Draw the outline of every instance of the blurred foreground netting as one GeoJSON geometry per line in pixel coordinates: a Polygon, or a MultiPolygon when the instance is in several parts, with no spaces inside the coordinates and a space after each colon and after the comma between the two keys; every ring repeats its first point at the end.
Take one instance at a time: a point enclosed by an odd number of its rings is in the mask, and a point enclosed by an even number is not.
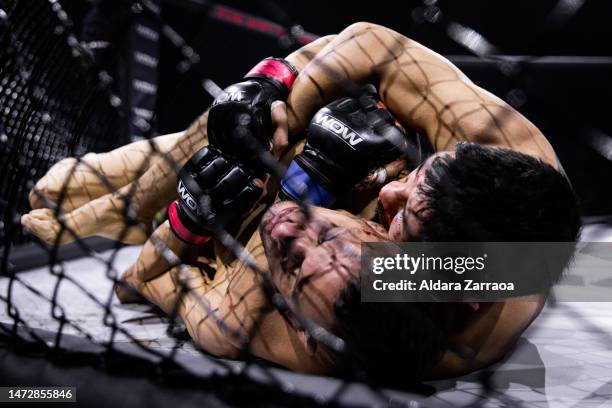
{"type": "Polygon", "coordinates": [[[108,74],[96,70],[91,56],[71,31],[70,18],[57,2],[38,1],[10,1],[1,3],[0,20],[0,152],[1,173],[0,186],[0,212],[3,226],[0,230],[0,239],[6,247],[26,241],[15,217],[28,211],[27,195],[34,182],[44,175],[50,166],[65,157],[83,155],[88,152],[106,151],[126,143],[127,139],[122,129],[120,109],[121,99],[113,93],[108,74]]]}
{"type": "MultiPolygon", "coordinates": [[[[48,267],[38,270],[34,278],[15,273],[9,263],[10,253],[28,240],[19,223],[19,217],[29,210],[28,192],[53,164],[66,157],[81,157],[90,152],[103,152],[128,143],[127,105],[117,85],[119,80],[96,64],[96,52],[78,39],[67,1],[0,1],[0,198],[2,254],[2,267],[0,339],[3,343],[68,366],[90,365],[112,374],[151,378],[166,386],[197,388],[207,395],[211,404],[267,405],[357,405],[438,406],[432,401],[424,403],[405,394],[400,398],[368,384],[367,372],[360,384],[339,379],[308,378],[296,389],[294,375],[250,356],[248,343],[244,345],[245,363],[215,359],[195,346],[176,317],[158,317],[148,309],[137,309],[151,314],[150,320],[131,330],[124,325],[131,317],[128,309],[117,306],[113,288],[127,264],[122,263],[122,256],[129,257],[129,250],[118,244],[103,254],[88,240],[76,239],[74,245],[89,263],[68,269],[58,257],[60,246],[37,243],[41,250],[38,254],[48,260],[48,267]],[[88,280],[76,271],[91,268],[92,263],[96,270],[88,280]],[[88,310],[75,318],[71,310],[88,310]]],[[[427,1],[410,14],[415,22],[429,22],[454,41],[480,58],[497,61],[501,73],[513,79],[523,74],[519,62],[499,58],[499,49],[475,30],[448,19],[435,1],[427,1]]],[[[315,38],[282,13],[275,23],[250,17],[235,10],[208,4],[209,17],[276,36],[288,51],[315,38]]],[[[147,35],[165,35],[185,59],[176,68],[186,73],[205,60],[164,20],[155,3],[146,1],[131,3],[130,13],[150,13],[161,30],[147,35]]],[[[272,306],[287,314],[288,306],[277,294],[248,251],[228,234],[221,232],[219,242],[235,256],[256,270],[272,306]]],[[[342,352],[342,341],[300,315],[293,317],[319,341],[342,352]]],[[[569,20],[583,2],[560,1],[546,21],[555,28],[569,20]]],[[[172,158],[151,145],[151,159],[171,162],[172,158]]],[[[528,94],[519,89],[508,96],[518,105],[525,103],[528,94]]],[[[204,89],[215,96],[220,91],[212,79],[202,78],[204,89]]],[[[130,219],[131,190],[120,198],[127,202],[125,216],[130,219]]],[[[433,391],[428,386],[411,386],[410,390],[426,395],[433,391]]],[[[281,10],[272,2],[263,2],[267,13],[281,10]]],[[[490,374],[484,373],[481,379],[486,391],[490,374]]],[[[347,83],[347,92],[353,92],[358,85],[347,83]]],[[[182,290],[186,293],[191,290],[179,279],[182,290]]],[[[102,184],[112,186],[112,181],[102,179],[102,184]]],[[[147,117],[153,121],[158,112],[147,117]]]]}

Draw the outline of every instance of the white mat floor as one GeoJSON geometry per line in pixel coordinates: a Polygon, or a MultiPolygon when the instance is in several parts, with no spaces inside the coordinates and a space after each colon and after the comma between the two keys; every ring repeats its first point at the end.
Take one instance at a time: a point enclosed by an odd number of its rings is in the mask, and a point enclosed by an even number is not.
{"type": "MultiPolygon", "coordinates": [[[[612,407],[612,303],[600,302],[576,302],[547,305],[541,315],[522,337],[515,350],[505,361],[497,365],[492,380],[494,391],[483,398],[483,390],[478,378],[478,373],[455,379],[428,383],[438,391],[429,397],[417,397],[426,404],[458,406],[471,406],[475,404],[486,407],[507,406],[542,407],[612,407]]],[[[171,349],[176,341],[166,334],[166,320],[154,313],[150,307],[139,305],[121,305],[112,297],[112,310],[119,324],[148,346],[162,351],[171,349]]],[[[91,299],[79,288],[65,280],[61,285],[58,298],[68,318],[86,330],[96,341],[109,341],[111,329],[102,323],[105,309],[91,299]]],[[[100,302],[106,303],[113,292],[103,263],[92,258],[84,258],[65,263],[66,272],[76,280],[100,302]]],[[[54,331],[58,325],[50,316],[50,306],[16,282],[12,298],[22,317],[33,327],[54,331]]],[[[332,380],[286,373],[285,380],[297,389],[303,388],[307,394],[313,394],[322,400],[332,395],[337,383],[332,380]]],[[[51,297],[57,278],[51,275],[47,267],[19,274],[20,278],[29,283],[46,296],[51,297]]],[[[119,273],[133,262],[140,248],[130,247],[120,250],[113,265],[119,273]]],[[[612,237],[609,229],[591,229],[585,231],[587,238],[602,241],[612,237]]],[[[200,358],[199,353],[189,341],[181,346],[182,358],[200,358]]],[[[406,393],[387,391],[387,396],[401,400],[409,397],[406,393]]],[[[0,280],[0,295],[7,296],[7,278],[0,280]]],[[[10,322],[5,307],[0,307],[0,322],[10,322]]],[[[346,402],[360,400],[346,391],[343,397],[346,402]]],[[[114,341],[129,343],[127,336],[119,334],[114,341]]],[[[69,327],[66,332],[81,335],[78,331],[69,327]]],[[[104,259],[110,252],[100,254],[104,259]]]]}

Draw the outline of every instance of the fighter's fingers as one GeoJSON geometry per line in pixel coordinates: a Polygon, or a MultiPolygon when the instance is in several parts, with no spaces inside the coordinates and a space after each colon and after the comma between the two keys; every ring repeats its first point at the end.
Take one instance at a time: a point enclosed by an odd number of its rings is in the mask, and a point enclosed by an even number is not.
{"type": "Polygon", "coordinates": [[[384,166],[387,178],[386,177],[386,181],[394,180],[399,177],[403,170],[413,170],[407,168],[407,164],[405,159],[400,159],[389,163],[384,166]]]}
{"type": "Polygon", "coordinates": [[[356,190],[365,190],[380,186],[401,176],[403,171],[406,170],[406,161],[403,159],[400,159],[390,162],[383,166],[375,169],[369,172],[364,179],[363,179],[353,188],[356,190]]]}
{"type": "Polygon", "coordinates": [[[287,107],[284,101],[274,101],[271,106],[271,117],[273,125],[275,128],[272,139],[273,144],[272,153],[278,159],[288,145],[288,124],[287,107]]]}

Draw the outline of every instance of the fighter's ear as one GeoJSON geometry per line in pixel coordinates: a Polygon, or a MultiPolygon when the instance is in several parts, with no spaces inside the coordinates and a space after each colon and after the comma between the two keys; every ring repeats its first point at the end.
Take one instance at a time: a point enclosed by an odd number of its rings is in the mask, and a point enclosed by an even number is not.
{"type": "Polygon", "coordinates": [[[311,335],[307,331],[303,330],[298,330],[297,333],[298,338],[304,347],[304,348],[309,355],[313,355],[316,353],[317,349],[317,343],[311,335]]]}

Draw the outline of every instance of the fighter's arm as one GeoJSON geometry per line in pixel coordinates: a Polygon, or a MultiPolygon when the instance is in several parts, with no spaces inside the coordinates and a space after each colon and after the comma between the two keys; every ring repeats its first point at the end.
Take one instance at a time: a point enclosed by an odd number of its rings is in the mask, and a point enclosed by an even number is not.
{"type": "Polygon", "coordinates": [[[304,69],[309,62],[333,40],[336,38],[336,35],[329,35],[327,36],[321,37],[312,42],[309,43],[288,55],[285,59],[288,61],[300,72],[304,69]]]}
{"type": "Polygon", "coordinates": [[[126,271],[122,277],[123,284],[118,286],[116,292],[121,301],[134,300],[141,296],[168,314],[175,316],[182,320],[194,341],[207,351],[221,357],[236,358],[239,350],[236,341],[232,341],[232,333],[235,328],[229,328],[218,314],[219,298],[224,290],[218,290],[212,285],[202,269],[198,266],[184,265],[175,265],[153,279],[145,281],[140,278],[140,265],[136,264],[126,271]]]}
{"type": "MultiPolygon", "coordinates": [[[[120,299],[127,300],[142,296],[168,314],[177,316],[185,325],[192,339],[206,351],[219,357],[235,359],[240,358],[244,351],[256,356],[298,371],[320,373],[323,368],[312,356],[306,355],[295,331],[276,309],[270,306],[262,292],[260,280],[255,272],[238,261],[227,263],[219,258],[207,266],[216,270],[214,280],[209,279],[202,267],[164,261],[164,272],[152,279],[143,280],[141,261],[148,262],[147,255],[159,259],[163,258],[159,252],[162,247],[150,245],[143,258],[126,271],[122,278],[123,284],[117,286],[117,293],[120,299]]],[[[254,233],[246,248],[260,268],[267,266],[258,232],[254,233]]],[[[156,232],[161,239],[172,234],[166,222],[156,232]]]]}
{"type": "MultiPolygon", "coordinates": [[[[164,157],[148,169],[138,180],[138,186],[132,195],[139,204],[137,208],[158,208],[168,203],[174,196],[176,181],[176,171],[183,166],[187,159],[208,143],[208,109],[194,121],[186,131],[181,133],[179,137],[174,138],[171,147],[164,151],[164,157]],[[154,191],[155,195],[149,192],[154,191]]],[[[289,55],[285,58],[299,70],[302,70],[315,55],[331,42],[334,36],[327,36],[319,39],[303,47],[289,55]]],[[[280,153],[287,144],[287,134],[286,125],[276,131],[273,137],[276,152],[280,153]]],[[[272,122],[276,124],[286,123],[284,109],[277,109],[272,111],[272,122]]]]}
{"type": "Polygon", "coordinates": [[[544,136],[532,123],[502,100],[471,82],[461,71],[446,59],[420,44],[390,29],[370,23],[357,23],[350,26],[328,43],[301,72],[292,89],[288,102],[289,128],[292,134],[302,131],[315,111],[326,103],[346,92],[346,83],[375,83],[378,87],[382,100],[398,118],[426,134],[436,150],[450,150],[458,141],[470,141],[513,149],[539,158],[557,167],[557,160],[552,148],[544,136]]]}

